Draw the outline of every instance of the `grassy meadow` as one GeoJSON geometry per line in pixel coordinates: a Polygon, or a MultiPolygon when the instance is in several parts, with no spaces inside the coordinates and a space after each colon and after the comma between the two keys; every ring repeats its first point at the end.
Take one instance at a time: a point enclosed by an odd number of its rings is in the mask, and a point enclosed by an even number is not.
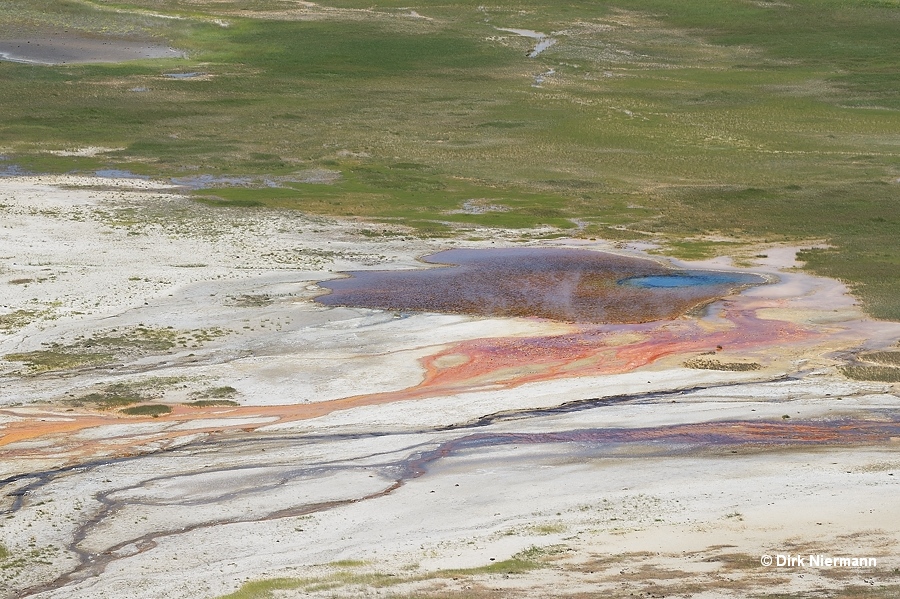
{"type": "Polygon", "coordinates": [[[849,282],[873,316],[900,319],[900,0],[618,0],[559,2],[528,0],[495,3],[332,0],[311,7],[278,0],[233,1],[193,0],[6,0],[0,7],[0,36],[23,31],[42,33],[62,27],[72,33],[161,39],[188,53],[188,58],[111,64],[44,66],[1,62],[0,169],[13,164],[32,172],[86,172],[114,168],[149,176],[214,178],[196,193],[197,201],[252,210],[267,206],[409,226],[424,235],[483,235],[480,227],[550,228],[569,235],[623,239],[657,239],[674,255],[697,256],[760,242],[820,242],[824,248],[803,254],[811,270],[849,282]],[[557,43],[533,59],[526,56],[535,42],[496,28],[527,28],[551,34],[557,43]],[[50,152],[89,146],[115,148],[97,156],[60,156],[50,152]],[[165,73],[201,73],[199,77],[174,80],[165,73]]]}

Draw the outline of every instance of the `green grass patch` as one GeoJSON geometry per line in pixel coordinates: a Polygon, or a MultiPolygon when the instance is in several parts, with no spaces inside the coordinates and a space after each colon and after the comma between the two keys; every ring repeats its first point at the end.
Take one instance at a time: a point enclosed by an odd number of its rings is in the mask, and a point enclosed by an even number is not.
{"type": "Polygon", "coordinates": [[[40,373],[49,371],[68,370],[85,367],[103,365],[111,362],[115,359],[111,354],[103,353],[82,353],[58,350],[37,350],[37,351],[18,353],[11,353],[4,356],[5,360],[24,363],[32,373],[40,373]]]}
{"type": "Polygon", "coordinates": [[[11,554],[7,547],[1,543],[0,544],[0,561],[5,560],[9,558],[11,554]]]}
{"type": "Polygon", "coordinates": [[[257,68],[263,69],[267,75],[284,77],[289,81],[296,79],[298,74],[308,80],[360,80],[416,76],[465,79],[471,76],[473,68],[496,65],[499,57],[490,47],[449,32],[437,30],[415,34],[404,34],[378,23],[343,22],[340,29],[347,38],[336,36],[334,24],[326,22],[309,22],[300,27],[292,21],[237,21],[227,33],[208,28],[203,29],[193,38],[199,42],[210,41],[201,57],[215,62],[234,63],[250,61],[257,68]],[[212,42],[218,44],[213,51],[212,42]]]}
{"type": "Polygon", "coordinates": [[[168,405],[150,404],[141,405],[125,408],[119,411],[120,413],[135,416],[150,416],[154,418],[171,413],[172,409],[168,405]]]}
{"type": "Polygon", "coordinates": [[[333,184],[290,183],[278,188],[233,187],[195,191],[196,200],[211,206],[228,207],[259,207],[300,210],[304,212],[379,219],[412,227],[422,234],[440,235],[450,233],[453,226],[483,226],[507,228],[528,228],[543,226],[571,229],[576,226],[571,220],[576,213],[567,206],[564,199],[551,193],[538,193],[524,189],[499,189],[475,182],[454,180],[435,170],[422,168],[414,170],[396,166],[350,165],[345,167],[344,176],[333,184]],[[464,207],[474,199],[504,208],[496,211],[467,212],[464,207]]]}

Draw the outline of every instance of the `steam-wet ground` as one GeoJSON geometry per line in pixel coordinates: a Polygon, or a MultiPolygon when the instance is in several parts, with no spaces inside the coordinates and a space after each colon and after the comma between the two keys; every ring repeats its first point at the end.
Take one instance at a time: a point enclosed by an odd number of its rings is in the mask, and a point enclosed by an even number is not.
{"type": "MultiPolygon", "coordinates": [[[[599,593],[612,597],[635,593],[734,596],[838,591],[859,584],[876,593],[895,592],[900,519],[896,519],[900,402],[895,385],[847,380],[838,368],[861,349],[891,348],[900,336],[898,325],[865,319],[840,283],[793,271],[795,249],[767,247],[755,264],[734,268],[725,260],[673,268],[759,273],[772,280],[670,321],[606,324],[324,306],[314,301],[343,272],[423,269],[419,258],[454,246],[453,242],[396,236],[373,239],[360,234],[356,223],[313,219],[288,213],[218,209],[202,206],[151,180],[13,177],[0,182],[5,233],[0,239],[1,306],[0,465],[3,488],[3,597],[217,597],[251,581],[287,577],[287,595],[360,596],[378,592],[524,597],[599,593]],[[838,571],[758,566],[761,553],[800,552],[877,557],[878,567],[838,571]],[[527,568],[458,572],[509,560],[526,555],[527,568]],[[166,407],[172,412],[129,416],[121,410],[135,406],[166,407]]],[[[614,251],[624,264],[647,257],[636,248],[562,240],[553,251],[614,251]]],[[[508,246],[516,233],[494,230],[491,239],[508,246]]],[[[669,271],[650,264],[650,277],[669,271]]]]}

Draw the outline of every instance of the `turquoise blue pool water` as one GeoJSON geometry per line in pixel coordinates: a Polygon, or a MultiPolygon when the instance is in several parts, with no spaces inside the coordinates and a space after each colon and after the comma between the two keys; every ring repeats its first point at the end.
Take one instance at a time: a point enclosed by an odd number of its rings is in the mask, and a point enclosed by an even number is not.
{"type": "Polygon", "coordinates": [[[652,275],[632,277],[621,280],[619,284],[635,287],[653,289],[728,285],[726,286],[738,286],[759,284],[760,280],[759,276],[740,273],[711,272],[705,273],[694,271],[688,272],[679,272],[668,274],[652,275]]]}

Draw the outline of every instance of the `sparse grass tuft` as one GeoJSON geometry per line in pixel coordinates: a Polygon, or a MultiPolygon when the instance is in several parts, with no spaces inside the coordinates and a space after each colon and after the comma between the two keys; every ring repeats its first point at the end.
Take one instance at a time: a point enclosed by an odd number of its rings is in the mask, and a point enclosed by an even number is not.
{"type": "Polygon", "coordinates": [[[565,532],[568,528],[562,523],[545,523],[535,525],[526,529],[526,532],[539,535],[546,535],[557,534],[565,532]]]}
{"type": "Polygon", "coordinates": [[[684,260],[702,260],[721,255],[731,255],[735,248],[739,248],[742,244],[734,242],[715,242],[699,240],[683,240],[678,239],[667,241],[662,249],[649,252],[651,253],[669,255],[684,260]]]}
{"type": "Polygon", "coordinates": [[[217,387],[212,387],[199,391],[193,392],[190,396],[200,399],[208,400],[211,399],[227,399],[235,396],[238,392],[236,389],[230,386],[219,386],[217,387]]]}
{"type": "Polygon", "coordinates": [[[220,597],[220,599],[270,599],[274,597],[275,591],[286,590],[293,590],[307,586],[310,582],[302,579],[279,578],[245,583],[239,590],[227,595],[220,597]]]}
{"type": "Polygon", "coordinates": [[[105,392],[92,393],[70,403],[74,405],[94,404],[98,409],[108,409],[116,407],[121,407],[145,401],[145,397],[137,393],[129,391],[120,392],[109,390],[105,392]]]}
{"type": "Polygon", "coordinates": [[[221,399],[210,399],[208,400],[197,400],[186,403],[185,405],[196,408],[225,406],[235,407],[240,406],[239,402],[233,400],[221,399]]]}
{"type": "Polygon", "coordinates": [[[341,567],[346,568],[362,567],[368,564],[368,562],[361,560],[351,560],[340,560],[329,563],[330,566],[341,568],[341,567]]]}
{"type": "Polygon", "coordinates": [[[547,558],[564,550],[559,546],[543,547],[533,546],[516,554],[509,559],[490,563],[484,566],[474,568],[441,570],[429,575],[425,575],[419,579],[436,578],[447,578],[464,577],[485,574],[519,574],[541,568],[547,567],[547,558]]]}
{"type": "Polygon", "coordinates": [[[236,401],[229,399],[238,394],[237,390],[230,386],[220,386],[209,388],[191,393],[191,397],[198,398],[195,400],[187,403],[186,405],[197,408],[221,406],[239,406],[240,404],[236,401]]]}

